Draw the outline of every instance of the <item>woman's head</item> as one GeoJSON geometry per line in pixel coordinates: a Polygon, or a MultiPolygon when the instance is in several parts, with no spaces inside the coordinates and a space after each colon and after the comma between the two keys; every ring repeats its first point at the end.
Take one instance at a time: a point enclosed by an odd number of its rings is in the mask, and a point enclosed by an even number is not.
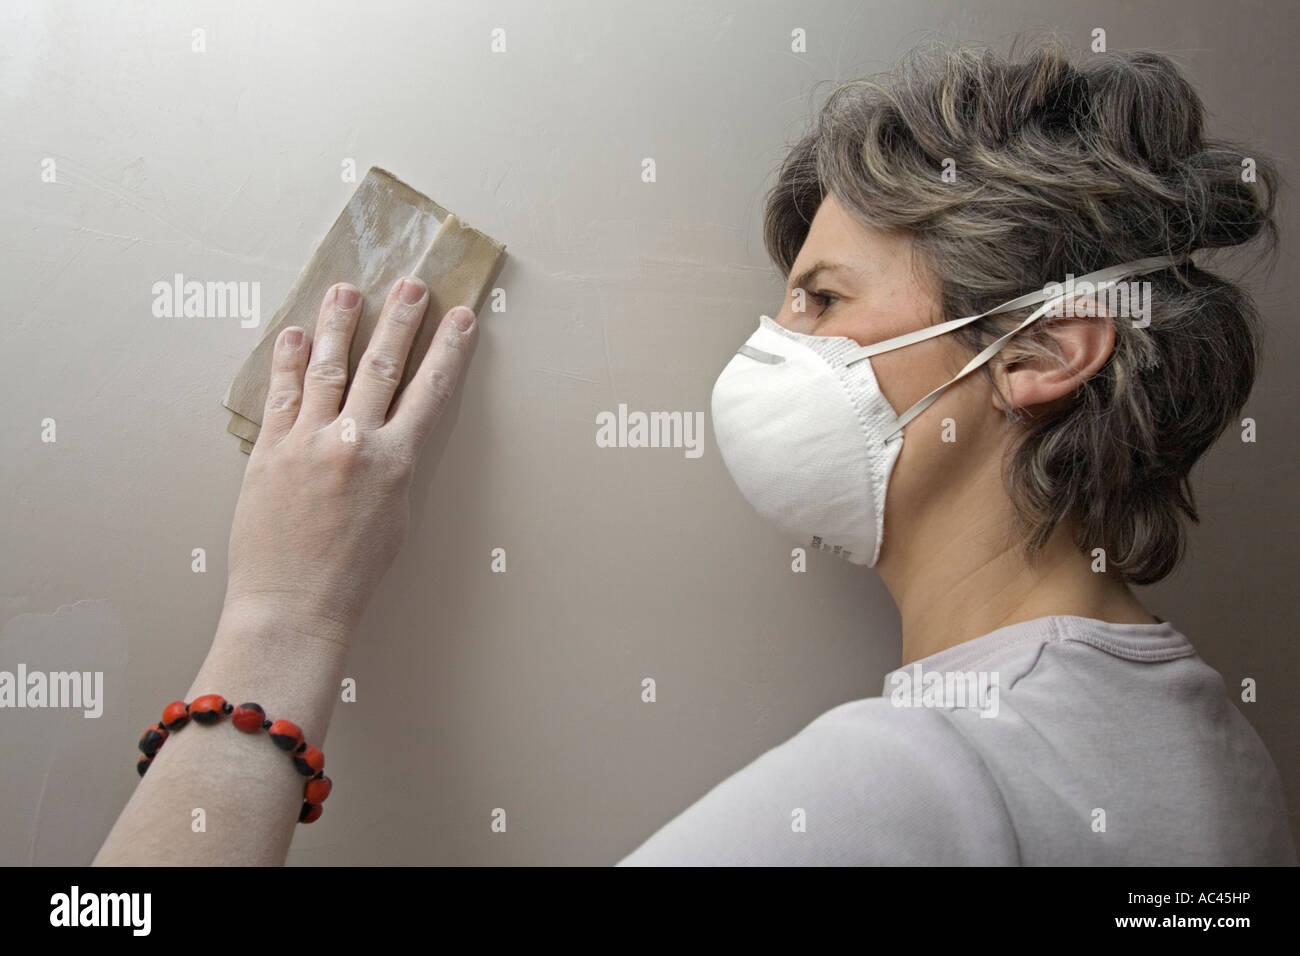
{"type": "MultiPolygon", "coordinates": [[[[780,321],[795,331],[875,342],[940,320],[975,314],[1046,284],[1134,260],[1238,245],[1258,237],[1273,245],[1276,175],[1267,161],[1205,136],[1201,100],[1169,60],[1155,53],[1094,53],[1078,66],[1050,42],[1019,59],[963,48],[915,52],[889,78],[843,85],[832,93],[813,130],[791,150],[768,200],[764,228],[769,252],[791,279],[780,321]],[[822,259],[846,262],[848,270],[811,279],[807,271],[822,259]]],[[[1066,528],[1079,549],[1104,548],[1109,566],[1137,584],[1158,580],[1173,569],[1182,551],[1184,518],[1197,519],[1188,479],[1192,466],[1240,412],[1255,378],[1257,312],[1240,288],[1189,263],[1147,274],[1150,309],[1100,317],[1042,320],[1012,340],[981,375],[964,380],[912,424],[889,490],[886,526],[953,493],[955,476],[991,466],[999,472],[1028,555],[1066,528]],[[996,446],[1007,456],[986,460],[996,446]]],[[[949,378],[975,353],[1030,314],[1029,308],[974,323],[950,335],[871,359],[885,395],[899,411],[949,378]]]]}

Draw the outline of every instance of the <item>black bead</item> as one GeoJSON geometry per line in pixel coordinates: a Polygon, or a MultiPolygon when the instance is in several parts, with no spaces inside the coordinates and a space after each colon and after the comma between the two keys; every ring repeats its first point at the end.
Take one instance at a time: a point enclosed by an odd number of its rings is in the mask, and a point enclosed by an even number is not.
{"type": "Polygon", "coordinates": [[[139,750],[147,757],[152,758],[157,752],[164,742],[165,738],[155,727],[150,727],[142,736],[138,744],[139,750]]]}

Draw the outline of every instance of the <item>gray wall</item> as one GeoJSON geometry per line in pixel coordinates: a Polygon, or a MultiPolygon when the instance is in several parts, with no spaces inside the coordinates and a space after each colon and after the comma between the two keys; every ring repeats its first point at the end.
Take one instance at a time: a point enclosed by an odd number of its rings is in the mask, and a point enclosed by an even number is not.
{"type": "MultiPolygon", "coordinates": [[[[898,616],[874,573],[813,553],[808,574],[790,574],[787,542],[756,520],[731,483],[710,437],[698,460],[672,449],[597,449],[595,413],[615,409],[706,411],[715,375],[783,289],[761,249],[761,198],[775,164],[832,82],[882,68],[925,35],[1000,44],[1019,28],[1056,25],[1081,49],[1099,25],[1113,48],[1151,47],[1177,56],[1202,91],[1217,129],[1283,157],[1296,153],[1295,10],[1287,3],[959,2],[279,4],[228,1],[187,5],[6,3],[0,15],[0,108],[4,286],[11,294],[0,342],[4,375],[0,668],[104,671],[106,703],[98,720],[67,711],[0,710],[0,863],[87,863],[135,785],[133,743],[164,703],[185,692],[207,648],[221,604],[228,527],[245,465],[219,400],[259,333],[232,319],[154,319],[150,286],[171,276],[260,282],[266,320],[351,192],[339,164],[382,165],[508,245],[506,313],[485,313],[481,341],[454,416],[437,434],[415,483],[412,537],[367,614],[350,660],[359,700],[338,704],[325,747],[336,786],[322,821],[298,831],[290,863],[611,863],[720,780],[837,703],[879,693],[882,674],[899,663],[898,616]],[[490,28],[506,28],[507,53],[489,52],[490,28]],[[490,551],[507,549],[508,573],[490,573],[490,551]],[[789,52],[792,28],[807,30],[808,53],[789,52]],[[494,807],[508,810],[507,834],[489,830],[494,807]],[[40,442],[40,421],[57,419],[57,443],[40,442]],[[658,702],[641,703],[642,678],[657,680],[658,702]],[[208,573],[192,573],[190,553],[207,549],[208,573]],[[195,27],[207,28],[207,53],[190,51],[195,27]],[[642,183],[640,161],[656,159],[657,183],[642,183]],[[44,158],[57,161],[57,184],[40,181],[44,158]]],[[[1181,627],[1233,688],[1247,675],[1259,681],[1260,702],[1242,706],[1282,767],[1291,808],[1300,808],[1296,722],[1297,429],[1294,375],[1300,351],[1284,279],[1298,268],[1292,245],[1272,280],[1257,286],[1270,326],[1269,358],[1250,406],[1259,442],[1222,441],[1199,476],[1205,516],[1183,572],[1144,595],[1151,609],[1181,627]]],[[[1281,210],[1286,235],[1299,225],[1290,193],[1281,210]]]]}

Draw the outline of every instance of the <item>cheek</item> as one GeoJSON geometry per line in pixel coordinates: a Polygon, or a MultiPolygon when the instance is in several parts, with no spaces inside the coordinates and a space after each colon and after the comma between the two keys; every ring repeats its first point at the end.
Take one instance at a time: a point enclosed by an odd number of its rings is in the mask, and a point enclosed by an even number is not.
{"type": "Polygon", "coordinates": [[[939,371],[931,356],[919,354],[922,346],[930,343],[919,343],[909,347],[870,358],[879,388],[897,414],[903,413],[917,401],[940,384],[939,371]]]}
{"type": "MultiPolygon", "coordinates": [[[[881,390],[897,414],[902,414],[934,390],[949,383],[971,357],[970,353],[942,338],[922,342],[874,357],[870,360],[881,390]]],[[[978,376],[976,372],[961,381],[946,388],[931,406],[915,420],[916,424],[933,420],[937,430],[942,408],[955,409],[971,398],[970,382],[978,376]]],[[[908,424],[906,431],[910,433],[914,425],[908,424]]]]}
{"type": "MultiPolygon", "coordinates": [[[[928,502],[945,487],[960,470],[968,455],[977,451],[980,422],[976,413],[981,385],[978,373],[973,373],[961,381],[946,388],[927,409],[905,426],[903,447],[891,478],[887,500],[907,509],[928,506],[928,502]]],[[[882,392],[897,414],[902,414],[935,389],[949,382],[970,356],[947,343],[924,342],[871,359],[882,392]]]]}

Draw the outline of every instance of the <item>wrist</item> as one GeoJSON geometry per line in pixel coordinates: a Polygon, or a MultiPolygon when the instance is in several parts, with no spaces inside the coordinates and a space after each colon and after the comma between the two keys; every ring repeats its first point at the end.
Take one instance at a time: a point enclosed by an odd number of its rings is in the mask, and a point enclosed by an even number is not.
{"type": "Polygon", "coordinates": [[[268,597],[240,598],[227,595],[217,628],[216,642],[237,641],[260,643],[292,649],[309,648],[346,653],[354,627],[352,623],[312,610],[308,610],[268,597]]]}
{"type": "Polygon", "coordinates": [[[341,623],[317,616],[309,617],[261,602],[226,602],[214,641],[186,698],[217,692],[233,703],[256,702],[270,712],[294,721],[313,739],[322,741],[345,669],[350,628],[341,623]]]}

